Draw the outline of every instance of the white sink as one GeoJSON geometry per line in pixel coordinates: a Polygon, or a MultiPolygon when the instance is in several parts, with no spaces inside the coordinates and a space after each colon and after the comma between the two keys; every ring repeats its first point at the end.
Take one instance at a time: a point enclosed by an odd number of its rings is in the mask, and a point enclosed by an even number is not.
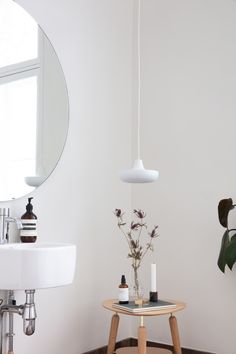
{"type": "Polygon", "coordinates": [[[13,243],[0,245],[0,290],[15,290],[36,289],[54,287],[65,285],[67,285],[73,282],[76,260],[76,246],[71,244],[61,243],[43,243],[38,242],[34,243],[13,243]]]}

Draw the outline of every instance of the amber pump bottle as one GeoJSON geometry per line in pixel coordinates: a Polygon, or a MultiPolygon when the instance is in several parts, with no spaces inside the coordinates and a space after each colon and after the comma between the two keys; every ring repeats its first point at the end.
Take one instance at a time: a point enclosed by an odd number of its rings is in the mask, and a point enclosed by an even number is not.
{"type": "Polygon", "coordinates": [[[126,280],[125,275],[122,275],[121,280],[121,284],[119,286],[119,292],[118,296],[119,304],[125,304],[129,303],[129,288],[126,282],[126,280]]]}
{"type": "Polygon", "coordinates": [[[20,232],[20,236],[21,242],[26,243],[33,243],[36,241],[37,237],[37,216],[32,212],[33,208],[33,206],[31,203],[32,197],[28,199],[28,203],[26,206],[26,212],[22,215],[21,220],[23,228],[20,232]]]}

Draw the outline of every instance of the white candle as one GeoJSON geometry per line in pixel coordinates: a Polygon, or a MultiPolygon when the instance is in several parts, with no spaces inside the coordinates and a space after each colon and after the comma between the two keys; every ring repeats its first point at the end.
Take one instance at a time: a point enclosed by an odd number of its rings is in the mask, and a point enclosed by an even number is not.
{"type": "Polygon", "coordinates": [[[151,292],[155,292],[157,291],[156,282],[156,265],[157,264],[153,263],[151,265],[151,292]]]}

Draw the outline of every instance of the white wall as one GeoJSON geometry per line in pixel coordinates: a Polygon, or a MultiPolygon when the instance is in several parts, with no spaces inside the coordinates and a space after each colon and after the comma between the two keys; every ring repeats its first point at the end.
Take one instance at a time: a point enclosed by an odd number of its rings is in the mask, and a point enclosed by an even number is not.
{"type": "MultiPolygon", "coordinates": [[[[130,145],[131,123],[130,118],[131,104],[130,100],[131,82],[131,4],[126,1],[108,0],[95,1],[91,0],[52,1],[22,0],[18,2],[27,9],[38,21],[52,42],[58,54],[65,74],[69,92],[70,106],[70,125],[68,139],[63,155],[56,169],[48,180],[33,193],[34,209],[39,219],[38,233],[40,241],[66,241],[76,243],[78,248],[78,262],[75,283],[68,287],[38,291],[36,295],[38,316],[36,334],[27,338],[22,332],[22,321],[20,317],[16,319],[15,352],[25,354],[34,352],[35,354],[64,353],[78,354],[106,344],[111,314],[100,306],[103,299],[116,296],[120,275],[127,269],[126,256],[126,245],[118,236],[113,210],[119,206],[130,210],[130,187],[122,184],[117,177],[119,169],[129,163],[131,152],[130,145]]],[[[25,211],[26,197],[10,203],[13,215],[21,216],[25,211]]],[[[118,338],[130,337],[129,323],[128,319],[122,319],[123,324],[118,338]]],[[[18,300],[23,302],[23,294],[18,294],[18,300]]]]}
{"type": "MultiPolygon", "coordinates": [[[[142,131],[142,154],[146,166],[160,169],[160,179],[156,184],[135,186],[132,191],[132,204],[147,211],[150,223],[159,223],[160,234],[155,253],[158,265],[159,290],[161,297],[171,297],[186,301],[187,309],[178,315],[182,344],[187,347],[211,351],[220,354],[235,354],[235,272],[222,275],[216,265],[222,232],[217,219],[217,205],[220,198],[232,196],[236,200],[235,191],[236,170],[234,166],[235,99],[236,75],[235,69],[236,5],[234,0],[164,0],[145,0],[143,46],[143,115],[145,122],[142,131]]],[[[78,264],[75,284],[70,287],[37,292],[38,317],[36,334],[29,339],[21,333],[21,319],[17,318],[15,351],[21,353],[79,353],[106,344],[110,315],[99,306],[103,298],[116,295],[117,280],[128,265],[125,261],[126,245],[118,239],[111,210],[118,206],[130,210],[130,187],[120,183],[116,175],[118,168],[130,164],[131,71],[132,1],[107,0],[51,1],[22,0],[18,1],[35,16],[53,43],[61,61],[68,85],[70,101],[70,129],[65,151],[55,172],[34,194],[35,211],[39,218],[39,236],[41,240],[66,240],[78,244],[78,264]]],[[[167,319],[148,320],[149,339],[170,343],[167,319]]],[[[15,215],[23,214],[26,197],[10,204],[15,215]]],[[[130,336],[129,322],[122,318],[123,325],[119,338],[130,336]]],[[[148,259],[142,274],[149,274],[148,259]]],[[[136,320],[131,333],[135,334],[136,320]]]]}
{"type": "MultiPolygon", "coordinates": [[[[145,0],[143,32],[143,108],[142,153],[146,167],[160,170],[160,180],[152,185],[137,186],[133,188],[133,206],[145,209],[150,217],[150,221],[159,225],[160,238],[156,242],[158,270],[159,296],[180,299],[187,303],[187,309],[178,315],[182,342],[183,346],[221,354],[235,354],[236,347],[235,326],[235,315],[236,273],[228,271],[223,275],[216,266],[223,230],[219,224],[217,214],[217,206],[220,199],[226,197],[236,198],[235,183],[236,179],[235,156],[236,106],[235,102],[236,92],[236,2],[232,0],[145,0]]],[[[157,339],[169,343],[170,339],[167,318],[159,321],[153,320],[148,321],[150,339],[157,339]]]]}

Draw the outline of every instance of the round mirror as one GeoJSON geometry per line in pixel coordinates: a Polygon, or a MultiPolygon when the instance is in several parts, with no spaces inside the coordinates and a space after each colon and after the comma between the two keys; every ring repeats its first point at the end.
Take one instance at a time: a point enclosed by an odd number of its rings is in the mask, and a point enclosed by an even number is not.
{"type": "Polygon", "coordinates": [[[29,193],[49,176],[55,167],[61,155],[66,139],[68,127],[68,98],[67,89],[63,72],[56,54],[49,40],[32,17],[22,8],[12,0],[0,0],[0,167],[0,202],[21,197],[29,193]]]}

